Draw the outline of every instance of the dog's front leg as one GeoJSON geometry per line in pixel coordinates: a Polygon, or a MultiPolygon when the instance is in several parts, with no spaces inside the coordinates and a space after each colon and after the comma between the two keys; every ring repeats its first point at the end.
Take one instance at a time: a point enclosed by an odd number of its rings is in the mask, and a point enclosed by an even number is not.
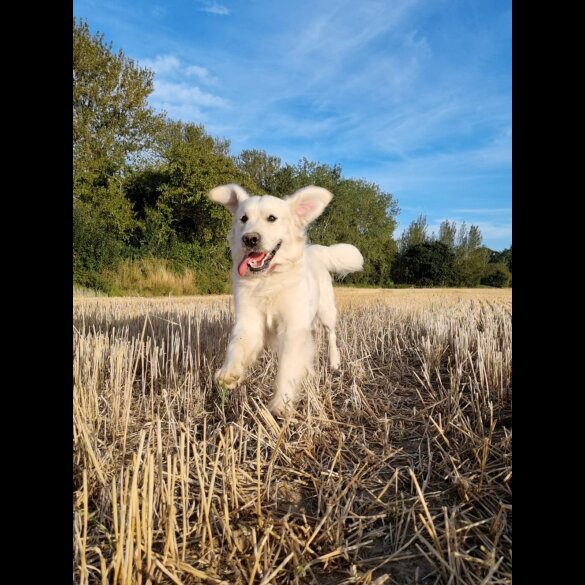
{"type": "Polygon", "coordinates": [[[287,331],[282,335],[279,345],[279,367],[276,382],[276,391],[268,406],[273,415],[280,416],[284,413],[287,407],[294,404],[302,380],[313,371],[314,343],[310,328],[287,331]]]}
{"type": "Polygon", "coordinates": [[[229,389],[236,387],[245,377],[246,369],[254,363],[263,347],[264,335],[263,322],[261,316],[247,313],[244,318],[237,318],[231,334],[226,356],[223,366],[215,374],[215,380],[229,389]]]}

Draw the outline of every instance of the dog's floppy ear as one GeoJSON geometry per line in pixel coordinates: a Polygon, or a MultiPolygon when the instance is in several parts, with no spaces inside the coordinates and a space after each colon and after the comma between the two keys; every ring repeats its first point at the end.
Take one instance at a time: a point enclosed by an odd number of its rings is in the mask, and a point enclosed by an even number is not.
{"type": "Polygon", "coordinates": [[[224,206],[233,214],[236,212],[239,203],[250,197],[249,196],[246,191],[240,186],[236,184],[229,184],[216,187],[209,192],[208,197],[213,201],[219,203],[224,206]]]}
{"type": "Polygon", "coordinates": [[[300,220],[303,225],[307,225],[314,220],[321,214],[332,199],[332,194],[327,190],[323,188],[315,186],[308,186],[297,191],[292,195],[286,199],[290,205],[292,213],[300,220]]]}

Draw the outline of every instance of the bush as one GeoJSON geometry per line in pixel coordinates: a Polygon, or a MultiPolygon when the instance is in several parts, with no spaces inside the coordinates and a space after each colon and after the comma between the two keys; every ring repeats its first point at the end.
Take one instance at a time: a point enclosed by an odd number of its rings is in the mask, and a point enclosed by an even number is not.
{"type": "Polygon", "coordinates": [[[481,280],[481,284],[494,287],[501,288],[511,285],[511,274],[505,263],[493,263],[487,265],[481,280]]]}
{"type": "Polygon", "coordinates": [[[73,266],[74,284],[94,289],[103,289],[105,284],[100,273],[106,268],[116,267],[123,253],[125,244],[111,228],[103,218],[88,206],[80,202],[76,202],[73,207],[73,266]]]}

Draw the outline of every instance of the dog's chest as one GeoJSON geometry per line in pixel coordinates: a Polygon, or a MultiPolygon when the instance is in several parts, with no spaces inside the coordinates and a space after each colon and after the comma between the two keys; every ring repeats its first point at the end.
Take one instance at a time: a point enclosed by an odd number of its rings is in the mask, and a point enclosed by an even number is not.
{"type": "Polygon", "coordinates": [[[275,300],[268,297],[265,297],[263,301],[263,310],[265,322],[266,329],[269,331],[275,331],[277,327],[279,319],[278,316],[278,310],[277,303],[275,300]]]}
{"type": "Polygon", "coordinates": [[[277,333],[284,320],[283,311],[283,300],[281,296],[262,296],[260,303],[265,323],[266,330],[275,334],[277,333]]]}

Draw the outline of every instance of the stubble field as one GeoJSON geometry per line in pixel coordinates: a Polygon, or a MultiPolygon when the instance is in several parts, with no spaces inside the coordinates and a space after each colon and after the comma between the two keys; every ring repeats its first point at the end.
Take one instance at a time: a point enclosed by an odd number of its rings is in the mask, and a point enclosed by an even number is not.
{"type": "Polygon", "coordinates": [[[339,310],[338,341],[342,359],[341,371],[332,374],[327,368],[322,333],[317,333],[320,349],[315,376],[306,383],[296,414],[286,420],[275,420],[266,409],[276,371],[276,357],[266,351],[240,389],[224,393],[213,384],[213,374],[223,359],[232,322],[231,299],[223,296],[149,299],[74,298],[74,451],[74,571],[74,583],[99,583],[352,584],[511,584],[512,542],[511,290],[377,290],[336,289],[339,310]]]}

